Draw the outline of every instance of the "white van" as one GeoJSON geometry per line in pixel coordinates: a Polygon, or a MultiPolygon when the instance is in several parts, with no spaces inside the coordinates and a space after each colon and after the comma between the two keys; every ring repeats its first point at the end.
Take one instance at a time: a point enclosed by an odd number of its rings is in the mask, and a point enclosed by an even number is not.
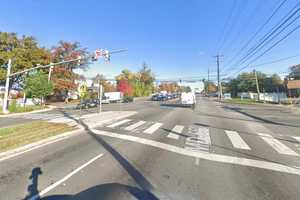
{"type": "Polygon", "coordinates": [[[115,102],[121,102],[123,98],[123,94],[120,92],[105,92],[104,95],[106,100],[107,98],[110,103],[115,102]]]}
{"type": "Polygon", "coordinates": [[[181,94],[181,98],[180,98],[182,106],[183,105],[195,106],[196,102],[196,100],[195,96],[193,92],[189,92],[187,93],[185,92],[181,94]]]}

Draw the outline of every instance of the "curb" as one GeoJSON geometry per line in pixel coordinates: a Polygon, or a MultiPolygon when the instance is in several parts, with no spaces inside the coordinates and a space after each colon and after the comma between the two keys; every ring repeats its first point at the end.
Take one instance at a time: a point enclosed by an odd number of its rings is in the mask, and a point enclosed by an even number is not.
{"type": "Polygon", "coordinates": [[[54,143],[59,141],[70,137],[74,135],[79,133],[85,130],[82,128],[81,128],[71,131],[58,135],[48,138],[32,143],[26,145],[21,147],[0,153],[0,162],[14,157],[19,155],[44,146],[54,143]]]}
{"type": "Polygon", "coordinates": [[[38,110],[36,110],[28,112],[15,113],[9,114],[2,114],[1,113],[0,118],[8,117],[11,117],[23,115],[35,113],[44,112],[52,110],[56,108],[56,106],[48,106],[49,108],[38,110]]]}

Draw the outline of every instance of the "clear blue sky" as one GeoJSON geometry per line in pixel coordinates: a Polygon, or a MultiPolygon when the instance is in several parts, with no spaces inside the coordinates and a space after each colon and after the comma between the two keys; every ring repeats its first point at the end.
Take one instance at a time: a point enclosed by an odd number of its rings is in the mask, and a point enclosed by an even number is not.
{"type": "MultiPolygon", "coordinates": [[[[192,76],[206,77],[208,66],[215,73],[216,65],[213,57],[219,50],[224,56],[221,63],[221,69],[225,67],[228,62],[242,46],[266,20],[274,8],[283,0],[146,0],[109,0],[105,1],[89,0],[84,1],[58,0],[45,1],[31,0],[12,0],[1,2],[0,23],[0,31],[16,32],[20,35],[24,34],[36,37],[41,45],[48,47],[54,46],[59,40],[74,41],[80,42],[82,46],[92,51],[98,48],[116,49],[121,48],[128,48],[128,52],[113,56],[109,64],[99,61],[84,72],[86,76],[92,76],[99,72],[109,77],[113,77],[123,69],[138,70],[144,60],[151,67],[158,78],[188,77],[192,76]],[[233,7],[232,20],[227,20],[233,7]]],[[[274,60],[293,55],[300,54],[299,44],[300,32],[296,31],[293,35],[256,62],[257,64],[274,60]]],[[[297,0],[289,0],[279,11],[248,48],[255,44],[274,24],[296,4],[297,0]]],[[[288,66],[300,63],[300,57],[270,65],[262,66],[256,69],[269,73],[287,71],[288,66]]],[[[250,66],[247,70],[253,70],[250,66]]],[[[295,25],[300,24],[297,20],[295,25]]]]}

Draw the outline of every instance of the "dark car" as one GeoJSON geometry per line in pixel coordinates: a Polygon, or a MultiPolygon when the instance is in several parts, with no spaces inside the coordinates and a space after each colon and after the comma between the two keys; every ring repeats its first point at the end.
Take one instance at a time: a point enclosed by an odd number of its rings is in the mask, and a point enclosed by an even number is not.
{"type": "Polygon", "coordinates": [[[79,103],[76,107],[76,109],[84,109],[97,107],[99,104],[99,100],[97,99],[88,99],[90,100],[85,100],[79,103]]]}
{"type": "Polygon", "coordinates": [[[159,94],[154,94],[151,98],[152,101],[159,101],[159,94]]]}
{"type": "Polygon", "coordinates": [[[130,96],[127,96],[123,98],[123,103],[126,103],[133,102],[134,98],[130,96]]]}
{"type": "Polygon", "coordinates": [[[158,100],[160,101],[164,101],[168,100],[168,99],[167,95],[161,94],[158,96],[158,100]]]}

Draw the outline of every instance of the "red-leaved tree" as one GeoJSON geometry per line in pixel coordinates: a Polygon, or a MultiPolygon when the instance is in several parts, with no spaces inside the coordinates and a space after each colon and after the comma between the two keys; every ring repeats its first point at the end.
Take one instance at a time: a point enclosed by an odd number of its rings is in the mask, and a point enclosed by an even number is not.
{"type": "Polygon", "coordinates": [[[118,81],[117,89],[125,95],[123,96],[133,96],[134,92],[134,88],[133,87],[128,80],[124,79],[122,79],[118,81]]]}

